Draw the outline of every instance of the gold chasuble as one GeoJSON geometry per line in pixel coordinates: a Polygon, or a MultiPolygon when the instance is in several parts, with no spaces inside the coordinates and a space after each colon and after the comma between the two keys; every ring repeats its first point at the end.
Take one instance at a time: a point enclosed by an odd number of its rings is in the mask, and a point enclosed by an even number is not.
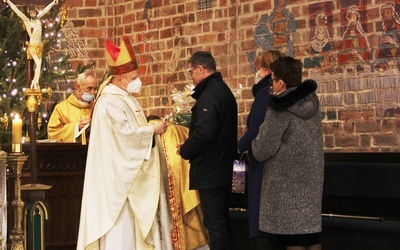
{"type": "Polygon", "coordinates": [[[57,142],[74,142],[75,128],[76,124],[83,118],[90,118],[91,114],[92,103],[86,103],[78,100],[75,95],[70,95],[67,99],[63,101],[56,105],[50,117],[47,129],[48,131],[48,139],[56,139],[57,142]]]}
{"type": "Polygon", "coordinates": [[[170,124],[165,133],[161,135],[161,142],[166,158],[168,172],[169,194],[169,200],[172,212],[172,218],[173,222],[172,229],[172,241],[174,250],[180,250],[195,249],[205,245],[208,243],[206,230],[203,226],[203,218],[198,191],[196,190],[189,190],[189,170],[190,166],[189,162],[176,153],[176,146],[187,139],[188,135],[188,128],[180,125],[170,124]]]}

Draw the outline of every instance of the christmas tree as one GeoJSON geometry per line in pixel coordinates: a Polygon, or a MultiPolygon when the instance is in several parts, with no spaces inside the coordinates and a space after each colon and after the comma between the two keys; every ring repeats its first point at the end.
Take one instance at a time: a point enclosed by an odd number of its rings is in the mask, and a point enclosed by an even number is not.
{"type": "MultiPolygon", "coordinates": [[[[1,143],[11,143],[11,121],[16,114],[24,116],[24,124],[23,129],[25,135],[28,130],[29,114],[26,109],[24,93],[28,85],[26,80],[27,72],[27,67],[26,42],[29,38],[24,28],[22,20],[8,7],[0,8],[0,91],[1,95],[0,104],[0,121],[1,143]]],[[[57,84],[65,84],[70,85],[71,79],[84,69],[80,67],[73,72],[68,61],[68,57],[61,47],[61,39],[63,35],[60,31],[65,20],[65,15],[62,8],[58,10],[52,10],[42,19],[43,43],[44,47],[43,51],[41,72],[39,85],[43,92],[51,95],[51,90],[55,88],[57,84]]],[[[38,139],[44,139],[47,135],[47,121],[50,115],[51,110],[45,110],[43,106],[39,104],[38,111],[38,127],[36,137],[38,139]]],[[[20,7],[21,11],[25,13],[25,7],[20,7]]],[[[43,97],[47,97],[44,93],[43,97]]]]}

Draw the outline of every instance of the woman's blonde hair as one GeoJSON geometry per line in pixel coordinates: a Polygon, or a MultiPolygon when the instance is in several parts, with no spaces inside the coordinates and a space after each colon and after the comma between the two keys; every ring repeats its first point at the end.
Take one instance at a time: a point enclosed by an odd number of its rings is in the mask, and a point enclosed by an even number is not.
{"type": "Polygon", "coordinates": [[[258,54],[254,62],[254,64],[258,69],[258,67],[262,67],[268,69],[269,69],[271,64],[279,58],[283,57],[285,55],[281,52],[276,50],[267,50],[258,54]]]}

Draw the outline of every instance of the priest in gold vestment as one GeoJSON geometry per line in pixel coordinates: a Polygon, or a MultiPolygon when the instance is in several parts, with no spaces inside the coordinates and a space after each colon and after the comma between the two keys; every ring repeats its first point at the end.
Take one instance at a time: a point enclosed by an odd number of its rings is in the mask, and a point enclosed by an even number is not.
{"type": "MultiPolygon", "coordinates": [[[[190,166],[189,162],[176,153],[176,146],[187,139],[189,130],[186,126],[170,124],[165,132],[161,136],[161,143],[166,159],[168,174],[169,196],[169,201],[172,213],[172,229],[171,231],[174,250],[204,250],[209,249],[207,232],[203,225],[203,216],[200,204],[199,194],[197,190],[189,190],[189,170],[190,166]]],[[[147,117],[151,122],[160,121],[160,118],[155,116],[147,117]]]]}
{"type": "Polygon", "coordinates": [[[83,132],[81,129],[86,130],[90,123],[91,112],[94,99],[95,99],[95,92],[98,86],[98,80],[96,74],[90,70],[86,70],[78,76],[75,93],[72,94],[65,100],[56,105],[50,117],[47,130],[49,139],[54,139],[58,142],[75,142],[77,137],[83,132]]]}
{"type": "Polygon", "coordinates": [[[139,103],[134,96],[140,92],[141,84],[138,71],[138,67],[131,43],[128,37],[122,35],[120,48],[116,46],[106,39],[106,56],[111,76],[100,86],[92,117],[91,137],[89,142],[82,201],[77,250],[172,250],[170,231],[171,225],[171,215],[167,199],[168,193],[163,184],[163,174],[165,166],[165,162],[158,143],[160,134],[164,133],[167,127],[165,122],[149,124],[139,103]]]}

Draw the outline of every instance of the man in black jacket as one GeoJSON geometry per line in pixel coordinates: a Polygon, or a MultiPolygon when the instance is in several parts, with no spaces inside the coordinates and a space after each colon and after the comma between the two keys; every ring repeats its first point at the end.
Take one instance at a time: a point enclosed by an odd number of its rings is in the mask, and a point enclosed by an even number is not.
{"type": "Polygon", "coordinates": [[[200,51],[193,54],[189,61],[188,73],[195,86],[193,97],[197,100],[192,109],[192,116],[188,138],[183,144],[179,145],[178,153],[185,159],[190,159],[190,189],[199,190],[200,200],[204,216],[204,224],[209,234],[209,245],[211,250],[226,250],[231,249],[231,242],[229,220],[229,199],[231,194],[233,163],[237,150],[237,106],[235,98],[229,88],[223,80],[221,73],[216,71],[216,61],[210,53],[204,51],[200,51]]]}

